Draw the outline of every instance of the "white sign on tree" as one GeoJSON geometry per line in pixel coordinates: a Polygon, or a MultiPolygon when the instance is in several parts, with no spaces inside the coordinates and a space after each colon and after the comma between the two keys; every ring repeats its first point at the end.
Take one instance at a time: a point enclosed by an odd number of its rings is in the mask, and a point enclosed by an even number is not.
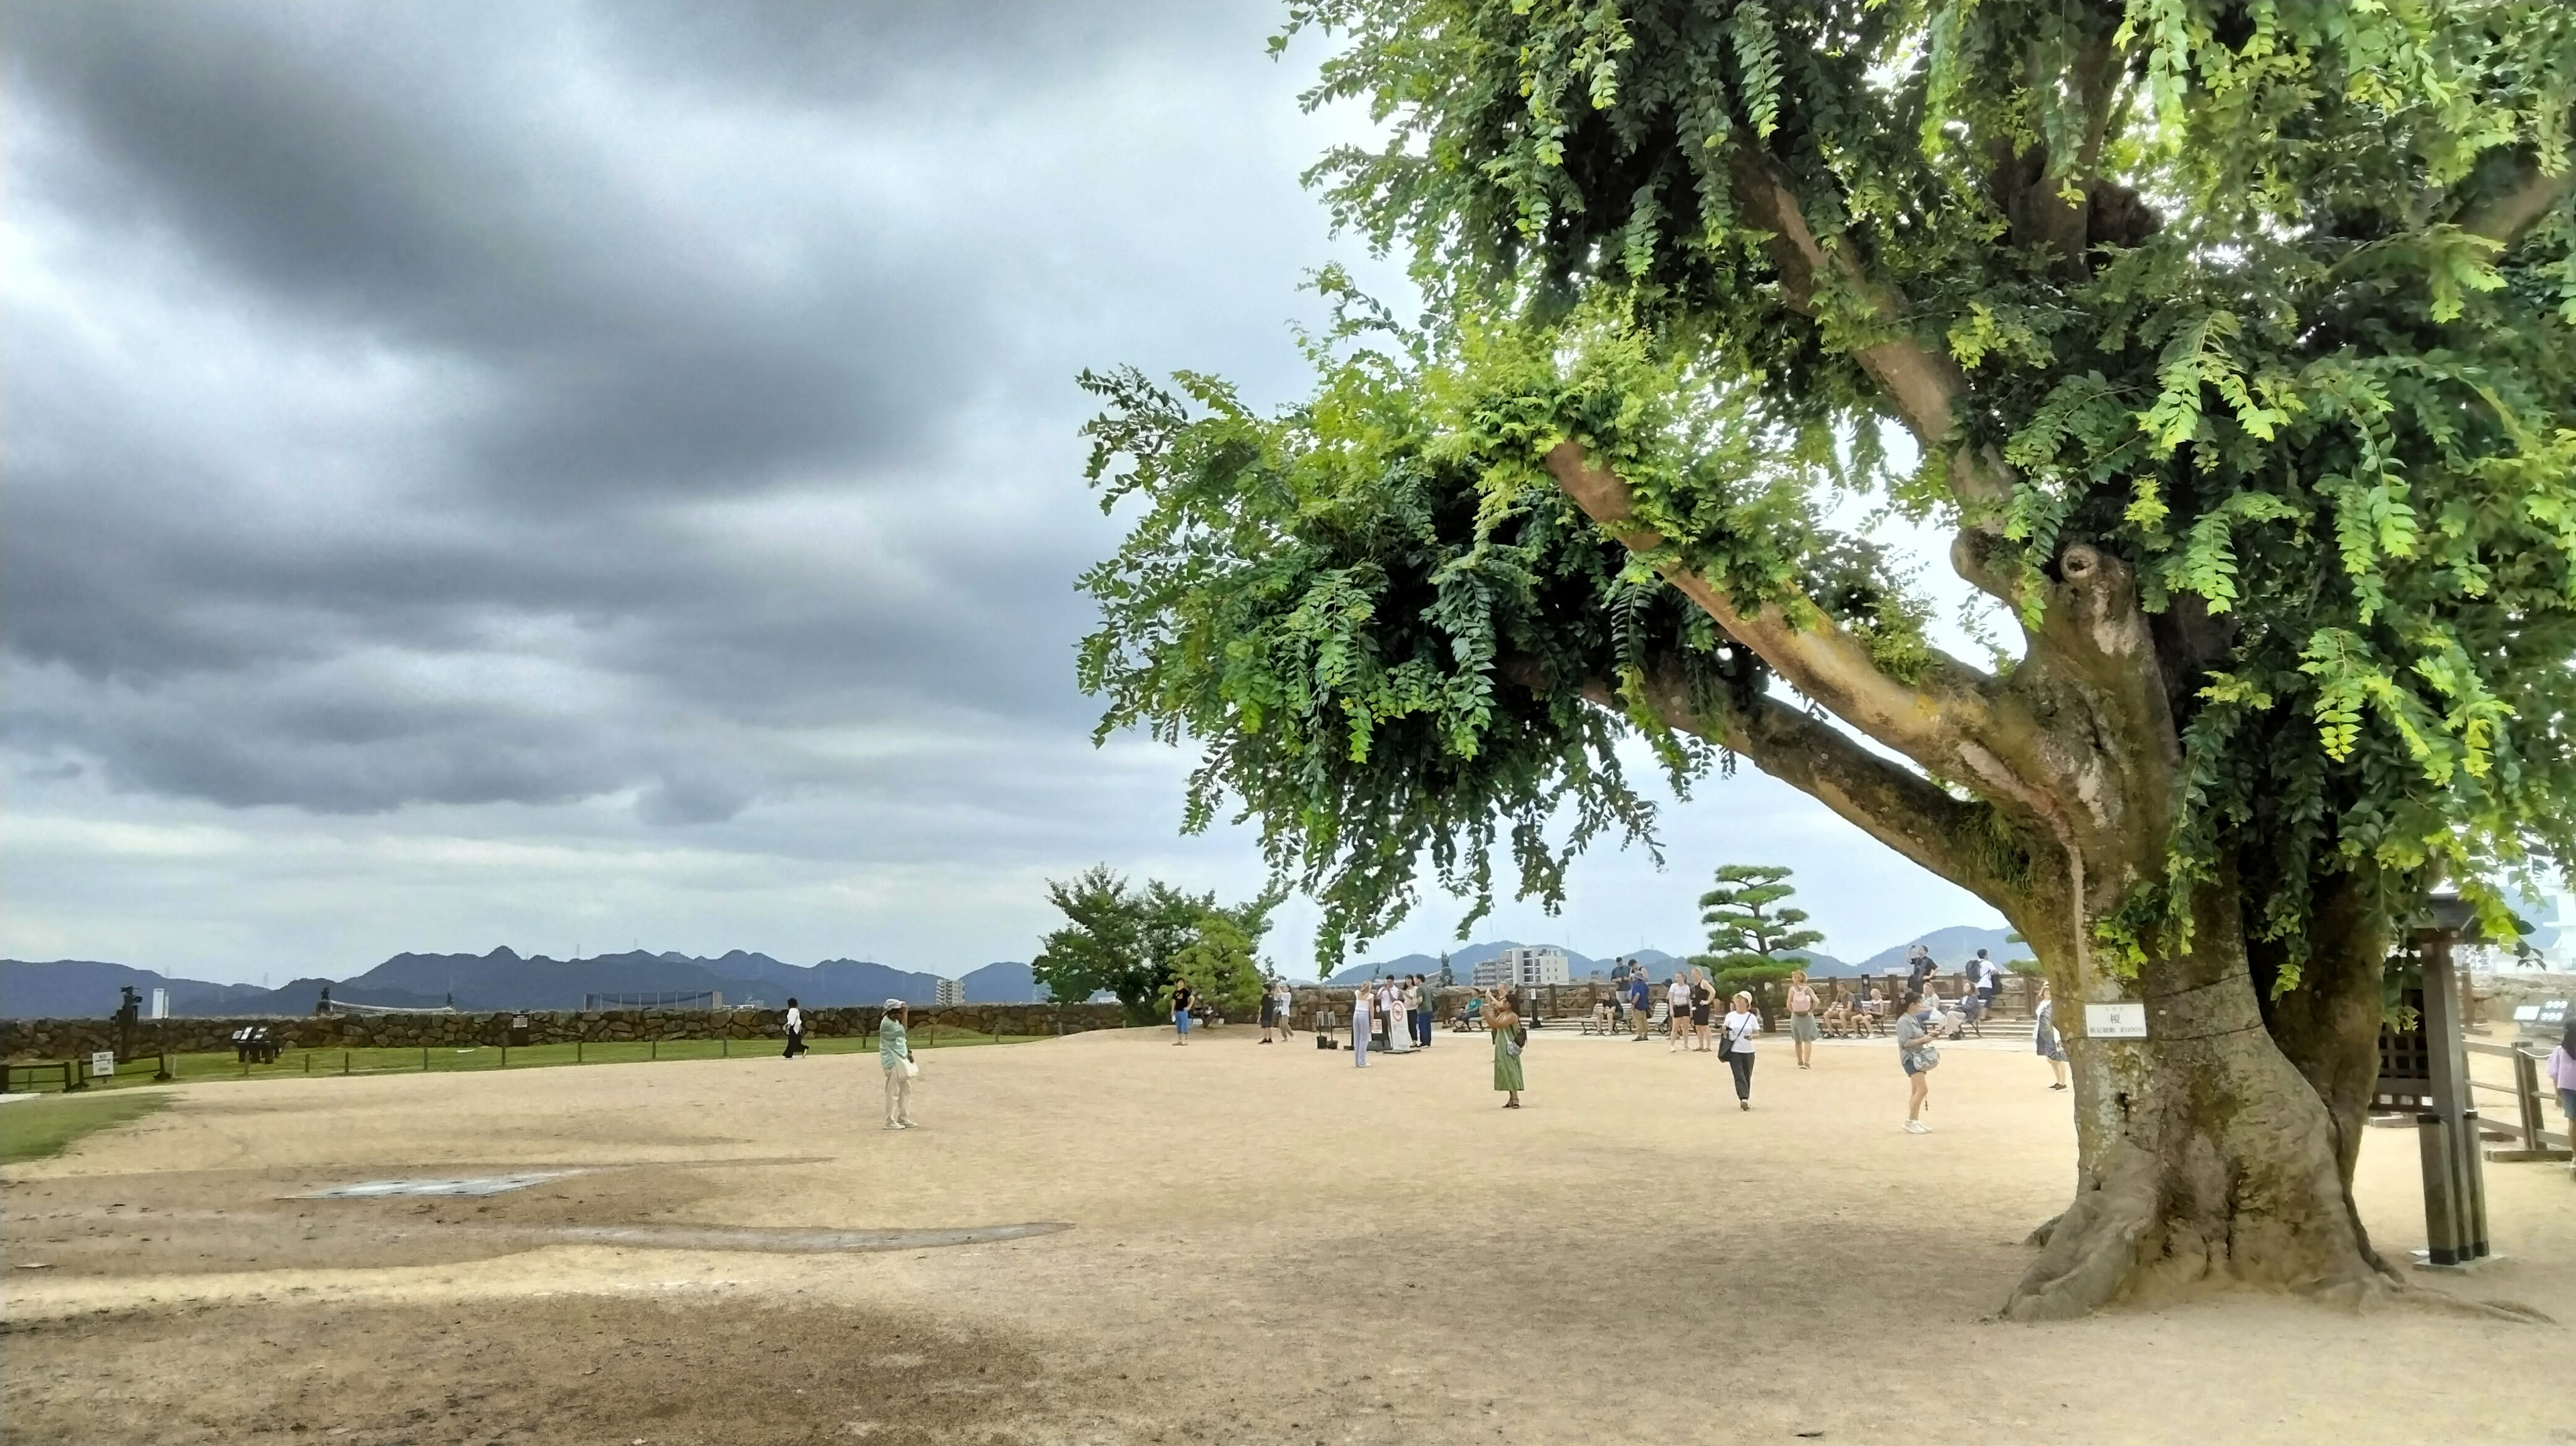
{"type": "Polygon", "coordinates": [[[2146,1039],[2148,1035],[2145,1005],[2136,1001],[2105,1004],[2086,1004],[2085,1009],[2086,1035],[2095,1039],[2146,1039]]]}

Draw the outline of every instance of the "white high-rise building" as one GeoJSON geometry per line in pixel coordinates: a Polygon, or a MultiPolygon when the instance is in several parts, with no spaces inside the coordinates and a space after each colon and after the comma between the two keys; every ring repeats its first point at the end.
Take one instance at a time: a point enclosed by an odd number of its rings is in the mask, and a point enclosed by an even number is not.
{"type": "Polygon", "coordinates": [[[934,1007],[948,1007],[961,1005],[965,1003],[962,982],[956,979],[940,978],[935,983],[934,1007]]]}
{"type": "Polygon", "coordinates": [[[1514,945],[1491,959],[1479,963],[1474,967],[1473,982],[1479,988],[1501,986],[1515,988],[1571,982],[1568,954],[1559,949],[1514,945]]]}

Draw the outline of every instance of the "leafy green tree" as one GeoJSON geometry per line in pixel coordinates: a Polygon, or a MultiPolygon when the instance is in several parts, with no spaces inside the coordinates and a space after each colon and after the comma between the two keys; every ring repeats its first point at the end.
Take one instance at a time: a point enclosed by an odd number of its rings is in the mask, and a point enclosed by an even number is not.
{"type": "Polygon", "coordinates": [[[1405,327],[1326,274],[1340,320],[1312,341],[1313,394],[1265,414],[1210,377],[1098,376],[1092,476],[1142,508],[1121,551],[1085,578],[1104,615],[1080,662],[1105,721],[1200,744],[1189,823],[1240,803],[1278,868],[1321,901],[1325,953],[1381,933],[1413,903],[1418,873],[1489,902],[1500,842],[1525,893],[1556,902],[1570,854],[1604,837],[1651,841],[1652,812],[1620,769],[1619,740],[1646,738],[1680,789],[1741,756],[2004,913],[2068,1004],[2079,1152],[2076,1195],[2005,1308],[2026,1319],[2209,1279],[2368,1295],[2395,1278],[2369,1247],[2348,1191],[2373,1075],[2382,964],[2428,883],[2457,880],[2504,922],[2490,880],[2576,857],[2576,485],[2576,213],[2568,187],[2576,8],[2540,0],[2381,5],[2242,0],[1302,0],[1289,27],[1334,37],[1317,95],[1373,105],[1387,140],[1333,152],[1314,173],[1338,221],[1409,257],[1428,315],[1405,327]],[[1931,647],[1904,570],[1825,518],[1851,492],[1951,533],[1950,565],[1996,605],[2006,637],[1983,667],[1931,647]],[[2145,1043],[2085,1039],[2076,1000],[2156,1000],[2145,1043]]]}
{"type": "MultiPolygon", "coordinates": [[[[1257,953],[1259,939],[1268,926],[1267,913],[1277,900],[1257,901],[1251,909],[1230,911],[1212,906],[1212,900],[1199,916],[1193,937],[1173,957],[1171,971],[1174,981],[1186,981],[1201,1000],[1224,1016],[1240,1019],[1254,1015],[1267,984],[1257,953]]],[[[1159,992],[1159,1001],[1167,1014],[1174,985],[1168,981],[1159,992]]]]}
{"type": "Polygon", "coordinates": [[[1811,949],[1823,942],[1822,932],[1801,927],[1810,916],[1799,908],[1778,906],[1796,890],[1786,882],[1792,871],[1782,866],[1722,865],[1715,872],[1716,887],[1701,896],[1702,921],[1709,931],[1709,952],[1689,962],[1710,971],[1722,999],[1787,976],[1804,965],[1795,951],[1811,949]]]}
{"type": "Polygon", "coordinates": [[[1048,896],[1068,922],[1047,935],[1030,969],[1055,1001],[1080,1001],[1105,992],[1119,999],[1131,1023],[1150,1023],[1168,1013],[1174,981],[1185,978],[1224,1013],[1244,1013],[1259,1000],[1260,972],[1256,951],[1280,896],[1274,893],[1233,909],[1218,904],[1214,894],[1192,895],[1156,880],[1139,889],[1101,864],[1070,881],[1049,881],[1048,896]]]}

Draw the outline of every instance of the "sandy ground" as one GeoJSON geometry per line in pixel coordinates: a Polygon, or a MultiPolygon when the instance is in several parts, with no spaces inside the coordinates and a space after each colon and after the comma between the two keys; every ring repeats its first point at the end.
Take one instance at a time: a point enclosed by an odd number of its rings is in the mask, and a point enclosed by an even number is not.
{"type": "MultiPolygon", "coordinates": [[[[1378,1443],[1899,1439],[1986,1442],[2576,1442],[2576,1187],[2563,1165],[2488,1166],[2499,1266],[2429,1289],[2549,1310],[2561,1323],[2535,1326],[2404,1304],[2356,1314],[2247,1292],[2039,1327],[1990,1318],[2028,1257],[2022,1235],[2065,1203],[2073,1151],[2068,1109],[2024,1044],[1946,1047],[1929,1137],[1900,1131],[1903,1085],[1887,1044],[1826,1044],[1804,1074],[1778,1041],[1762,1053],[1752,1114],[1736,1111],[1715,1057],[1545,1031],[1530,1047],[1530,1109],[1499,1111],[1481,1037],[1353,1070],[1349,1054],[1259,1044],[1238,1027],[1179,1050],[1148,1030],[928,1055],[912,1133],[878,1129],[880,1073],[869,1056],[183,1086],[173,1109],[5,1174],[5,1439],[12,1442],[441,1442],[1100,1441],[1378,1443]],[[563,1233],[611,1226],[918,1229],[1036,1222],[1071,1228],[1007,1242],[848,1253],[637,1245],[563,1233]],[[286,1199],[362,1179],[553,1168],[584,1172],[487,1199],[286,1199]]],[[[2376,1244],[2398,1257],[2423,1240],[2412,1133],[2372,1131],[2357,1191],[2376,1244]]]]}

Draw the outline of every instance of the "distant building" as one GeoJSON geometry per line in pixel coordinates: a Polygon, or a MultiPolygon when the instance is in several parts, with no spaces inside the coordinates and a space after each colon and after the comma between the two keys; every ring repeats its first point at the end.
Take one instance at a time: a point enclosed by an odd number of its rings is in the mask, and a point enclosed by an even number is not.
{"type": "Polygon", "coordinates": [[[934,1007],[947,1007],[961,1005],[965,1002],[962,982],[955,979],[941,978],[936,981],[934,1007]]]}
{"type": "Polygon", "coordinates": [[[1474,966],[1473,981],[1479,989],[1500,986],[1513,988],[1570,983],[1569,956],[1561,949],[1514,946],[1474,966]]]}

